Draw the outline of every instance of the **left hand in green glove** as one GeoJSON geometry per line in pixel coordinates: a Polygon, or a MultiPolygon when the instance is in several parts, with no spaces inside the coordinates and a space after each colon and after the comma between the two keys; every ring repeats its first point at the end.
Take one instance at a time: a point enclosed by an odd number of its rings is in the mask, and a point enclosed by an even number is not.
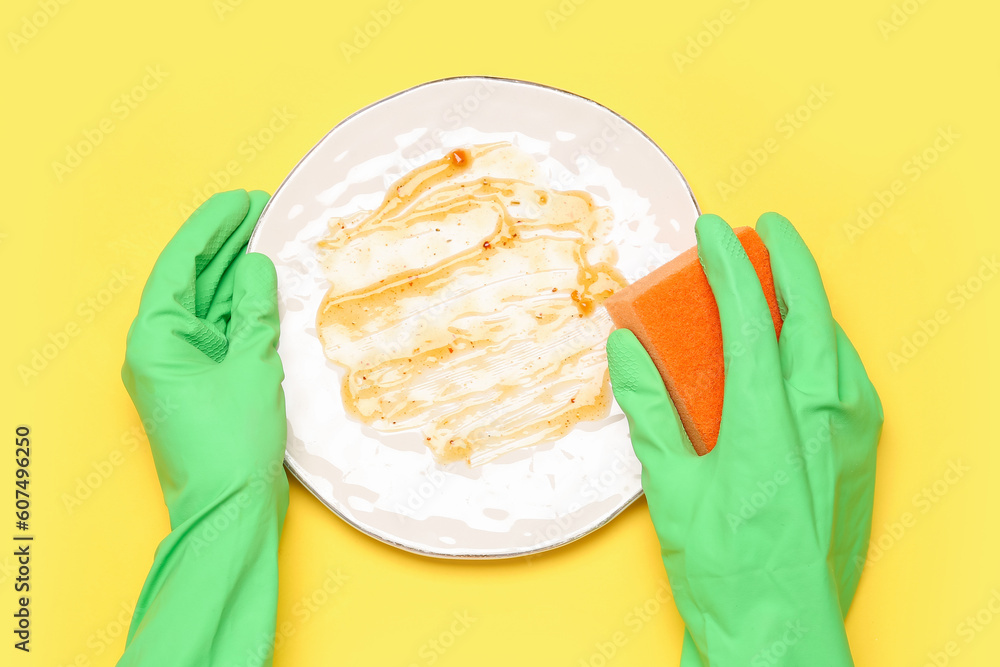
{"type": "Polygon", "coordinates": [[[869,536],[875,449],[882,420],[881,406],[853,347],[833,321],[814,261],[791,225],[782,217],[768,213],[758,222],[758,231],[770,251],[779,303],[786,314],[780,342],[745,324],[769,320],[768,308],[753,269],[731,229],[716,216],[702,216],[697,223],[699,255],[719,307],[726,361],[725,400],[718,446],[703,458],[694,453],[653,363],[629,331],[616,331],[609,340],[608,351],[614,393],[629,419],[634,449],[643,465],[643,485],[677,604],[694,645],[704,665],[772,664],[769,659],[786,656],[787,664],[852,665],[842,617],[858,580],[855,558],[863,555],[869,536]]]}
{"type": "Polygon", "coordinates": [[[277,596],[277,546],[288,502],[288,483],[282,465],[286,436],[282,365],[276,351],[279,330],[274,265],[263,255],[246,253],[246,244],[269,195],[265,193],[240,191],[215,194],[188,219],[160,255],[145,286],[137,315],[128,334],[122,379],[145,425],[170,520],[171,533],[160,543],[133,617],[121,665],[163,665],[270,664],[275,629],[277,596]]]}

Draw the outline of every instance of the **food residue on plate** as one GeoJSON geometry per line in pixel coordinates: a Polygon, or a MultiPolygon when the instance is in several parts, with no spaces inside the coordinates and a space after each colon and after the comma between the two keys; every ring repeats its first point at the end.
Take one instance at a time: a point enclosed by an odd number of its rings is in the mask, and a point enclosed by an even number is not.
{"type": "Polygon", "coordinates": [[[598,304],[627,283],[616,267],[617,251],[605,241],[613,220],[611,210],[597,206],[587,192],[549,190],[537,161],[516,146],[504,142],[456,149],[441,159],[414,169],[391,186],[378,209],[329,220],[329,231],[317,247],[330,287],[317,313],[317,327],[326,357],[347,369],[342,394],[348,413],[383,433],[420,429],[425,443],[440,462],[462,460],[477,466],[513,449],[557,439],[582,420],[597,420],[609,414],[610,398],[604,343],[613,324],[598,304]]]}

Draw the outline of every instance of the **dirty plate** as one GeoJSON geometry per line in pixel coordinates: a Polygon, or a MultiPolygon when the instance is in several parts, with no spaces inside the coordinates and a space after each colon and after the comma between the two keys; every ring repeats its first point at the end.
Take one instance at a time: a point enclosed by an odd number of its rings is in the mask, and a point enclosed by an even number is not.
{"type": "Polygon", "coordinates": [[[573,94],[527,82],[479,77],[464,77],[423,84],[369,106],[339,124],[303,158],[269,201],[251,240],[250,250],[268,255],[277,266],[281,333],[279,352],[284,365],[288,424],[287,467],[317,498],[351,525],[383,542],[422,555],[449,558],[499,558],[525,555],[564,545],[604,525],[641,495],[640,467],[631,450],[626,419],[617,404],[601,421],[581,422],[559,440],[512,451],[476,468],[462,462],[443,465],[434,460],[419,431],[384,434],[347,415],[341,393],[344,370],[326,359],[316,330],[316,313],[329,286],[317,256],[316,242],[327,233],[327,220],[379,207],[390,185],[415,168],[462,147],[507,141],[531,155],[541,166],[553,191],[583,190],[615,214],[611,237],[619,250],[617,268],[631,282],[693,245],[697,206],[683,177],[663,152],[637,128],[601,105],[573,94]]]}

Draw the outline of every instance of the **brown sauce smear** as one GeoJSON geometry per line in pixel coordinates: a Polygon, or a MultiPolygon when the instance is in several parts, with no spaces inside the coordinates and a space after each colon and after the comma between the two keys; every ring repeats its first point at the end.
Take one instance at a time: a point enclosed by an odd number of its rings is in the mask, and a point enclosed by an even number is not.
{"type": "Polygon", "coordinates": [[[611,402],[603,344],[612,324],[599,304],[627,283],[614,266],[618,256],[606,240],[612,221],[610,209],[597,207],[588,193],[555,191],[542,187],[537,162],[509,143],[455,149],[444,158],[415,169],[392,185],[379,209],[329,221],[329,234],[317,244],[331,286],[317,313],[317,326],[326,357],[347,369],[342,393],[348,413],[383,433],[417,429],[440,462],[465,459],[477,466],[511,449],[557,439],[580,421],[606,417],[611,402]]]}

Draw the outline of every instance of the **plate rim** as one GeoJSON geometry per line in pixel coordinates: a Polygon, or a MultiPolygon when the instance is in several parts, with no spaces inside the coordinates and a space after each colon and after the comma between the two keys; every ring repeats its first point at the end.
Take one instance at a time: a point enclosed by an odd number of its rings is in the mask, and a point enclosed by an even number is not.
{"type": "MultiPolygon", "coordinates": [[[[644,493],[640,483],[639,490],[603,519],[578,531],[530,548],[517,548],[513,550],[489,550],[446,553],[426,550],[379,533],[356,522],[326,500],[305,478],[305,472],[295,460],[290,457],[287,442],[283,459],[285,466],[306,490],[348,525],[379,542],[416,555],[445,560],[500,560],[534,555],[556,549],[581,539],[603,527],[635,503],[644,493]]],[[[275,196],[287,182],[293,178],[331,134],[356,117],[374,107],[419,89],[438,84],[461,81],[496,81],[540,88],[588,103],[611,114],[640,134],[649,144],[653,146],[678,174],[698,216],[702,212],[690,184],[674,161],[667,154],[647,133],[619,113],[607,106],[587,97],[561,88],[522,79],[484,75],[461,75],[436,79],[414,85],[368,104],[339,121],[317,141],[299,160],[274,191],[275,196]]],[[[273,194],[263,209],[248,241],[246,253],[252,252],[264,217],[275,198],[273,194]]]]}

